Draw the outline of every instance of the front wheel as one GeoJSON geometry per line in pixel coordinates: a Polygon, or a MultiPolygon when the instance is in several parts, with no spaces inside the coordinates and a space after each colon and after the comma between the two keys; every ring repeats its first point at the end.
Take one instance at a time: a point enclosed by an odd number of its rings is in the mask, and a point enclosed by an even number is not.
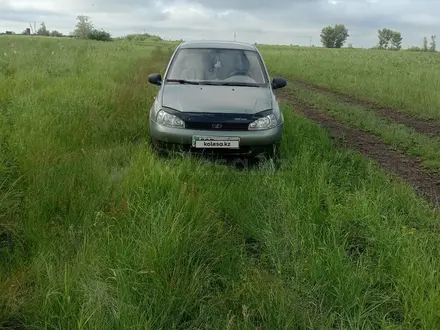
{"type": "Polygon", "coordinates": [[[160,157],[166,157],[170,154],[167,151],[159,147],[157,143],[154,139],[150,137],[148,140],[148,142],[150,146],[152,151],[158,155],[160,157]]]}
{"type": "Polygon", "coordinates": [[[258,156],[257,157],[261,160],[266,160],[270,162],[272,162],[275,167],[275,169],[279,169],[281,164],[281,152],[280,143],[275,143],[274,145],[268,146],[264,152],[258,156]]]}
{"type": "Polygon", "coordinates": [[[269,148],[268,153],[269,158],[275,160],[273,161],[278,161],[281,157],[281,143],[275,143],[269,148]]]}

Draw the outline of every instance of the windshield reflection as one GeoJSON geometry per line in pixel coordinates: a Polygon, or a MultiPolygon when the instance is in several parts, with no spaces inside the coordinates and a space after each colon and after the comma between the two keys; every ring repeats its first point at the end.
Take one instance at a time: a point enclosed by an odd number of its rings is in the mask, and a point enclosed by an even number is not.
{"type": "Polygon", "coordinates": [[[201,83],[233,85],[235,82],[239,85],[263,85],[267,83],[259,54],[253,51],[234,49],[205,49],[196,48],[192,49],[180,49],[177,53],[170,68],[167,79],[176,82],[192,82],[196,81],[201,83]]]}

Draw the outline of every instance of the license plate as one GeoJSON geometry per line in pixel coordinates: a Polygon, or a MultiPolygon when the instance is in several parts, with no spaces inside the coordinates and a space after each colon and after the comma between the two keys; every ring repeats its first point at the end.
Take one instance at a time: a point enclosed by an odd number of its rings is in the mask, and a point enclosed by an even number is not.
{"type": "Polygon", "coordinates": [[[235,149],[239,149],[240,137],[221,137],[215,136],[217,137],[203,136],[193,136],[192,141],[192,146],[196,148],[218,148],[235,149]]]}

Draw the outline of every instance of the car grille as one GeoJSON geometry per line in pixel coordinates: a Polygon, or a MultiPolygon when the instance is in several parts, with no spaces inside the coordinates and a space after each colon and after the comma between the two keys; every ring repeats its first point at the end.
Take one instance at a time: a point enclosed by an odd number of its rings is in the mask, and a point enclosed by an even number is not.
{"type": "Polygon", "coordinates": [[[202,130],[223,131],[247,131],[248,129],[249,123],[222,123],[190,122],[186,122],[185,125],[186,128],[196,130],[202,130]],[[222,125],[219,128],[218,125],[222,125]]]}

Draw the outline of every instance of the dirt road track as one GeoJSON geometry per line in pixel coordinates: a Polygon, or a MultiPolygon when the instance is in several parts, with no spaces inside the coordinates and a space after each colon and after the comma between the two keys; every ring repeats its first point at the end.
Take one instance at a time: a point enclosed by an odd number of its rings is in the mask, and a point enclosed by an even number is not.
{"type": "Polygon", "coordinates": [[[440,206],[440,175],[423,170],[420,160],[414,157],[405,155],[393,149],[380,141],[378,137],[348,126],[325,113],[317,110],[304,102],[297,99],[291,96],[287,97],[281,95],[279,98],[281,104],[289,104],[293,106],[295,110],[311,119],[322,127],[328,130],[331,136],[335,138],[340,146],[350,149],[358,151],[365,156],[375,161],[384,169],[396,175],[410,184],[418,194],[428,200],[437,208],[440,206]]]}
{"type": "Polygon", "coordinates": [[[330,96],[335,98],[342,103],[353,106],[359,106],[371,111],[373,111],[384,118],[388,118],[398,123],[403,124],[413,129],[418,132],[438,137],[440,138],[440,124],[436,122],[414,118],[402,112],[404,111],[382,106],[370,101],[359,100],[348,95],[333,91],[326,88],[320,87],[301,81],[293,81],[289,83],[294,88],[298,88],[330,96]]]}

